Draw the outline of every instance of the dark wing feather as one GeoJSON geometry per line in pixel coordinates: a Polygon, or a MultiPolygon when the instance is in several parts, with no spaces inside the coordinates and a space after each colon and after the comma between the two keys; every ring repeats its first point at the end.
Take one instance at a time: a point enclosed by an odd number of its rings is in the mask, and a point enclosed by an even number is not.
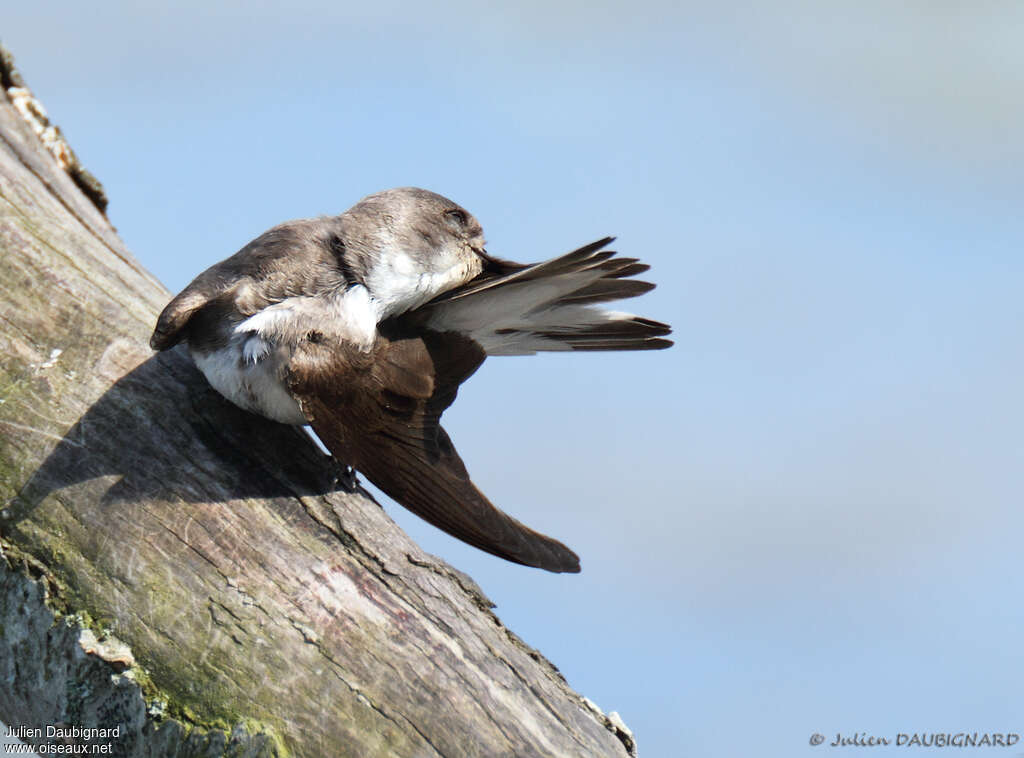
{"type": "Polygon", "coordinates": [[[151,347],[156,350],[165,350],[188,338],[193,324],[199,326],[198,331],[209,333],[218,331],[217,327],[230,328],[230,319],[237,307],[232,291],[244,278],[256,278],[260,272],[261,259],[250,254],[259,238],[234,256],[211,267],[195,278],[188,286],[172,299],[160,314],[150,341],[151,347]],[[205,322],[206,329],[202,328],[201,321],[205,322]]]}
{"type": "Polygon", "coordinates": [[[335,228],[327,221],[299,220],[279,225],[259,236],[232,256],[216,264],[199,275],[165,307],[159,318],[150,341],[151,348],[165,350],[186,339],[196,348],[196,339],[210,339],[211,334],[228,333],[235,324],[270,304],[294,295],[313,294],[344,285],[347,275],[331,243],[338,238],[335,228]]]}
{"type": "Polygon", "coordinates": [[[493,272],[485,266],[485,271],[466,284],[443,293],[432,300],[430,304],[457,300],[474,295],[494,287],[526,282],[578,271],[606,261],[614,256],[616,252],[602,249],[615,240],[613,237],[607,237],[577,249],[567,254],[536,264],[517,264],[505,261],[496,261],[498,265],[493,272]]]}
{"type": "Polygon", "coordinates": [[[594,305],[636,297],[652,290],[655,284],[632,278],[650,269],[636,258],[620,257],[607,248],[614,238],[606,237],[559,257],[531,265],[515,264],[486,257],[484,271],[466,284],[444,292],[414,311],[405,313],[380,325],[381,331],[408,331],[415,327],[464,333],[486,347],[489,354],[499,355],[526,354],[546,350],[647,350],[668,348],[673,342],[665,338],[672,330],[668,324],[626,313],[604,311],[594,305]]]}
{"type": "Polygon", "coordinates": [[[454,401],[458,387],[484,360],[484,352],[473,341],[453,333],[428,332],[418,337],[379,340],[373,354],[362,358],[340,345],[306,344],[292,359],[288,380],[314,430],[339,460],[353,466],[397,502],[458,539],[507,560],[556,572],[579,572],[579,557],[563,544],[529,528],[494,507],[471,481],[462,461],[439,422],[441,414],[454,401]]]}

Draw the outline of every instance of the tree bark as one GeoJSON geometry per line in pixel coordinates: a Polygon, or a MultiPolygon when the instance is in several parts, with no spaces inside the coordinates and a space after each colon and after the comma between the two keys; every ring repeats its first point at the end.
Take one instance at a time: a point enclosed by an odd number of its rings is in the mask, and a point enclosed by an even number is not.
{"type": "MultiPolygon", "coordinates": [[[[363,492],[336,491],[333,466],[302,432],[240,411],[214,393],[181,349],[154,356],[147,346],[150,331],[169,294],[128,252],[101,211],[103,198],[7,62],[3,66],[5,96],[0,97],[0,500],[0,718],[32,744],[47,743],[46,727],[118,729],[92,741],[121,756],[299,755],[304,756],[624,756],[634,752],[632,738],[614,713],[607,717],[570,689],[556,668],[502,625],[473,581],[420,549],[363,492]]],[[[88,735],[69,731],[63,739],[80,744],[88,735]]]]}

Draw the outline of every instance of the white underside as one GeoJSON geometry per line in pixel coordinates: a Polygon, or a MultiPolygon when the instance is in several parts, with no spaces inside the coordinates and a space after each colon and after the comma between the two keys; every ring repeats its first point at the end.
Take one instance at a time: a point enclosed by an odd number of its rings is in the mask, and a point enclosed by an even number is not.
{"type": "Polygon", "coordinates": [[[235,335],[226,347],[207,354],[193,352],[194,360],[209,382],[219,393],[238,406],[276,421],[288,424],[304,424],[308,423],[298,403],[291,395],[287,389],[275,361],[267,358],[269,351],[263,351],[263,356],[254,362],[246,358],[253,353],[250,342],[261,339],[254,335],[235,335]]]}
{"type": "Polygon", "coordinates": [[[468,281],[480,271],[480,263],[476,258],[464,259],[453,257],[447,267],[443,266],[438,270],[426,271],[403,250],[396,248],[386,249],[368,275],[366,283],[377,307],[378,321],[419,307],[439,294],[468,281]]]}
{"type": "Polygon", "coordinates": [[[258,312],[237,326],[225,347],[209,353],[192,352],[195,362],[215,389],[236,405],[282,423],[308,424],[298,403],[288,390],[284,379],[292,348],[314,331],[320,333],[324,339],[349,342],[365,348],[370,346],[375,338],[379,306],[363,287],[357,286],[331,296],[288,298],[258,312]]]}

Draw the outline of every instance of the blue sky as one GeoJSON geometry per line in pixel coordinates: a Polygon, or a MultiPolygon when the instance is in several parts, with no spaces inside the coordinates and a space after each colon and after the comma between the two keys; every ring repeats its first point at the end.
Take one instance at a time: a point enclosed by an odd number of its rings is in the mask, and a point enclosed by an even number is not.
{"type": "Polygon", "coordinates": [[[391,504],[387,510],[421,545],[477,578],[505,623],[556,662],[576,690],[620,715],[637,734],[641,755],[792,755],[809,750],[809,734],[1024,730],[1021,576],[1024,332],[1024,104],[1024,50],[1019,43],[1024,6],[1001,3],[810,3],[521,3],[501,9],[456,2],[431,6],[393,1],[365,7],[303,0],[291,3],[102,4],[28,3],[5,11],[4,37],[31,86],[111,196],[110,217],[138,258],[173,291],[265,229],[288,218],[340,212],[369,192],[410,183],[438,191],[467,207],[483,222],[492,254],[520,260],[544,259],[609,233],[619,249],[648,262],[659,288],[630,306],[674,326],[677,345],[662,353],[491,358],[461,392],[445,423],[478,484],[500,507],[574,547],[583,560],[581,576],[555,576],[507,564],[459,544],[391,504]]]}

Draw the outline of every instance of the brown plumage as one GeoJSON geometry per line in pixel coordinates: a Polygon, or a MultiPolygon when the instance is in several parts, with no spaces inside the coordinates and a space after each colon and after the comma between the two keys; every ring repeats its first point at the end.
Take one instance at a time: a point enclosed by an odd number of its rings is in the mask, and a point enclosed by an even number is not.
{"type": "Polygon", "coordinates": [[[486,356],[475,343],[455,333],[424,332],[423,336],[378,340],[371,354],[361,354],[343,346],[306,343],[292,355],[287,381],[314,430],[336,457],[354,467],[391,497],[426,520],[464,542],[511,561],[556,572],[579,572],[579,557],[564,545],[529,528],[494,507],[472,482],[463,463],[440,423],[440,415],[455,399],[458,386],[473,373],[486,356]]]}
{"type": "Polygon", "coordinates": [[[579,572],[579,558],[565,545],[531,529],[494,507],[473,483],[439,420],[463,383],[488,355],[519,355],[552,350],[645,350],[669,347],[667,324],[625,313],[602,311],[593,305],[643,294],[655,285],[631,278],[649,269],[635,258],[616,258],[608,237],[549,261],[530,265],[496,259],[485,253],[481,225],[463,209],[439,195],[412,187],[372,195],[338,217],[289,222],[274,228],[196,278],[161,314],[150,343],[162,351],[184,340],[200,368],[217,390],[240,406],[285,423],[309,424],[340,463],[353,466],[393,499],[455,537],[507,560],[556,572],[579,572]]]}

